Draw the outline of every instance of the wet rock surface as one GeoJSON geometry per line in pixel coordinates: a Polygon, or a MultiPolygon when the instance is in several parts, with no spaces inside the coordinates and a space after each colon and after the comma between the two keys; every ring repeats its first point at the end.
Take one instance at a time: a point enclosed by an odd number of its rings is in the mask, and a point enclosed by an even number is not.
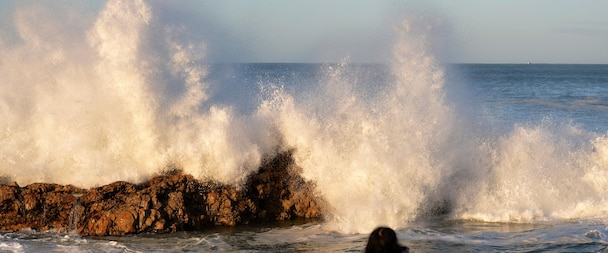
{"type": "Polygon", "coordinates": [[[314,188],[311,182],[305,181],[299,174],[298,168],[294,165],[290,153],[286,152],[266,161],[255,174],[250,175],[244,186],[225,185],[214,182],[202,182],[178,170],[166,172],[140,184],[125,182],[117,182],[91,189],[82,189],[69,185],[37,183],[22,187],[14,183],[10,185],[0,185],[0,231],[15,231],[30,228],[41,231],[54,230],[61,232],[75,231],[84,236],[122,235],[147,232],[162,233],[197,230],[213,226],[233,226],[263,221],[278,221],[301,218],[321,218],[321,212],[318,199],[314,194],[314,188]]]}

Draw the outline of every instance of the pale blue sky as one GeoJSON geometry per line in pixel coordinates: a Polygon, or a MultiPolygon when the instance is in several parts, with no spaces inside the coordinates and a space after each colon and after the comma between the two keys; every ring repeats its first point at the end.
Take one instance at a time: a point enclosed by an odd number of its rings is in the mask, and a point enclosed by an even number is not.
{"type": "Polygon", "coordinates": [[[456,62],[509,63],[535,62],[540,63],[608,63],[608,1],[602,0],[570,1],[546,0],[521,0],[499,1],[475,0],[382,1],[324,0],[288,1],[280,0],[262,1],[231,0],[227,1],[192,1],[190,7],[222,30],[209,37],[211,46],[217,45],[218,53],[226,51],[224,58],[240,61],[293,62],[326,61],[337,61],[348,56],[353,61],[385,61],[390,54],[394,24],[403,18],[414,15],[443,20],[438,43],[442,49],[438,57],[443,61],[456,62]]]}
{"type": "Polygon", "coordinates": [[[608,63],[608,1],[600,0],[570,1],[550,0],[472,1],[438,1],[432,1],[448,15],[455,29],[457,48],[454,58],[460,61],[475,62],[521,62],[525,61],[555,63],[608,63]]]}
{"type": "MultiPolygon", "coordinates": [[[[438,44],[443,50],[436,54],[442,61],[451,62],[508,63],[523,63],[529,61],[537,63],[608,63],[608,0],[565,1],[555,0],[517,0],[501,1],[479,0],[379,0],[375,1],[351,0],[218,0],[210,1],[204,0],[170,1],[156,0],[152,3],[157,12],[163,12],[163,18],[188,24],[189,29],[208,44],[209,58],[214,61],[239,62],[333,62],[349,57],[350,61],[363,62],[386,61],[390,56],[390,50],[394,44],[392,37],[395,23],[408,16],[426,16],[433,20],[442,20],[441,35],[438,44]]],[[[0,9],[11,5],[10,1],[0,0],[0,9]]]]}
{"type": "MultiPolygon", "coordinates": [[[[438,57],[445,62],[522,63],[529,61],[539,63],[608,63],[608,1],[602,0],[569,1],[549,0],[516,0],[504,1],[470,0],[456,1],[452,0],[400,1],[309,0],[297,1],[273,0],[260,1],[230,0],[226,1],[195,1],[191,3],[192,9],[211,19],[229,34],[226,38],[231,41],[234,51],[242,56],[226,54],[224,58],[247,61],[292,62],[306,61],[335,61],[348,56],[353,61],[384,61],[390,53],[394,23],[403,18],[414,15],[444,20],[440,44],[443,49],[438,57]]],[[[220,47],[219,52],[227,50],[220,47]]]]}

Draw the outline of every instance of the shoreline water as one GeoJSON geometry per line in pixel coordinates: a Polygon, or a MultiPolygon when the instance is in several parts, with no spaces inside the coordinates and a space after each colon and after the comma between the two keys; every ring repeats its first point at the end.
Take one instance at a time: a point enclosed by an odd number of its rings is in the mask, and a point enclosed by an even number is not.
{"type": "MultiPolygon", "coordinates": [[[[212,227],[198,231],[182,231],[166,234],[147,233],[124,236],[80,236],[74,233],[60,233],[56,231],[38,232],[30,230],[0,233],[0,251],[21,252],[64,251],[71,250],[95,252],[254,252],[359,252],[363,250],[368,234],[364,233],[348,234],[338,233],[326,229],[322,222],[305,222],[298,220],[282,222],[264,222],[232,227],[212,227]]],[[[601,252],[608,248],[606,224],[600,221],[586,220],[573,220],[565,222],[551,222],[532,224],[454,220],[448,218],[435,217],[434,219],[412,223],[410,227],[396,230],[400,243],[409,247],[412,252],[465,252],[476,251],[489,252],[536,251],[601,252]]]]}

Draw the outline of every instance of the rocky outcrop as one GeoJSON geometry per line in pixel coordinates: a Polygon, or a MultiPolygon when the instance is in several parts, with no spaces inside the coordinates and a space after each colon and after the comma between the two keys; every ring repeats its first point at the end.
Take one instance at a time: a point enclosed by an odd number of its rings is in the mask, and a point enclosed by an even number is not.
{"type": "Polygon", "coordinates": [[[225,185],[214,182],[202,182],[178,170],[173,170],[157,176],[142,184],[134,184],[127,182],[117,182],[96,188],[86,190],[67,185],[35,183],[22,188],[15,184],[9,185],[0,185],[0,231],[14,231],[26,228],[38,230],[48,230],[53,229],[60,232],[76,231],[81,235],[121,235],[146,232],[161,233],[189,230],[197,230],[212,226],[233,226],[261,221],[276,221],[300,218],[320,218],[321,214],[318,198],[314,194],[313,185],[301,178],[289,152],[278,155],[263,164],[258,171],[250,176],[244,186],[225,185]]]}
{"type": "Polygon", "coordinates": [[[76,196],[85,191],[69,185],[65,186],[54,184],[35,183],[21,189],[17,184],[7,185],[0,185],[0,231],[13,231],[25,228],[35,228],[39,230],[43,230],[56,229],[64,231],[69,227],[70,216],[72,208],[78,201],[76,196]]]}

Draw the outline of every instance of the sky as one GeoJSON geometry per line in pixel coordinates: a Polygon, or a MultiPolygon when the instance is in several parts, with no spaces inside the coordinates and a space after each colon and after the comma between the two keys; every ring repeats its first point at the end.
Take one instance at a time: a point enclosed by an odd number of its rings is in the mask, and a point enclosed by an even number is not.
{"type": "Polygon", "coordinates": [[[569,1],[553,0],[517,0],[503,1],[469,0],[456,1],[450,0],[405,1],[309,0],[301,1],[268,0],[264,1],[231,0],[227,1],[203,1],[193,6],[232,32],[239,42],[237,52],[245,51],[242,56],[245,61],[295,62],[304,61],[335,61],[346,56],[355,61],[383,61],[387,56],[387,48],[392,47],[390,38],[396,22],[409,16],[421,16],[443,20],[441,41],[437,43],[442,55],[438,56],[442,61],[476,63],[524,63],[529,61],[535,63],[608,63],[608,1],[602,0],[569,1]]]}
{"type": "Polygon", "coordinates": [[[540,63],[608,63],[608,5],[608,1],[593,0],[579,1],[542,0],[480,1],[449,1],[433,1],[439,8],[449,16],[454,27],[456,51],[453,57],[455,61],[466,62],[479,62],[518,63],[528,61],[540,63]]]}
{"type": "MultiPolygon", "coordinates": [[[[210,60],[218,62],[338,62],[342,61],[359,62],[386,62],[395,43],[396,28],[401,20],[412,17],[423,17],[433,24],[435,54],[440,61],[455,63],[608,63],[608,1],[602,0],[569,1],[553,0],[521,0],[499,1],[477,0],[379,0],[375,1],[359,0],[216,0],[154,0],[152,5],[163,12],[163,18],[176,22],[186,23],[191,31],[198,34],[208,47],[210,60]]],[[[0,14],[5,15],[7,8],[11,8],[13,1],[0,0],[0,14]]],[[[91,1],[88,10],[102,7],[101,0],[91,1]]]]}

